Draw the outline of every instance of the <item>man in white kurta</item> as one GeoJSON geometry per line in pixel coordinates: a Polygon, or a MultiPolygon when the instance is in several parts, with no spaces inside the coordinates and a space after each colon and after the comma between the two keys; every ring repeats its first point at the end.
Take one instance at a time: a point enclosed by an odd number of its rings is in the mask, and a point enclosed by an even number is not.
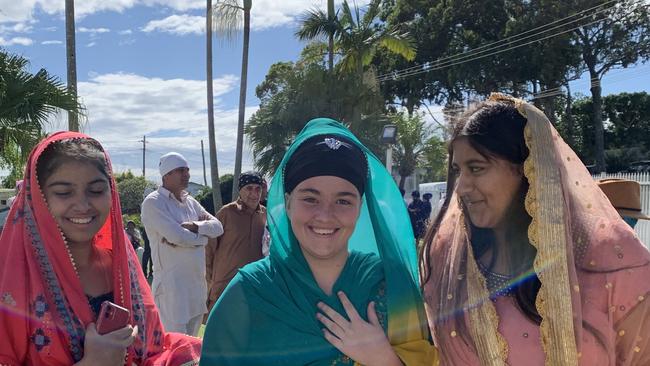
{"type": "Polygon", "coordinates": [[[152,292],[163,324],[166,331],[183,333],[193,336],[197,335],[203,316],[207,311],[206,303],[207,295],[205,248],[209,238],[215,238],[223,234],[222,224],[185,191],[189,182],[189,168],[187,162],[179,153],[169,153],[161,157],[159,168],[162,177],[163,185],[147,196],[142,204],[141,218],[150,241],[153,270],[152,292]]]}

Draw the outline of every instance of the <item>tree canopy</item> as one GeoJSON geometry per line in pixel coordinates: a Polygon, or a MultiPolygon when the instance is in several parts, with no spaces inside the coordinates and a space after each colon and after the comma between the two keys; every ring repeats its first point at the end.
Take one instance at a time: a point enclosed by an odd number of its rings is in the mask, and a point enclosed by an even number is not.
{"type": "Polygon", "coordinates": [[[298,63],[283,62],[272,65],[264,80],[256,89],[256,95],[261,101],[259,110],[255,112],[246,125],[246,134],[250,140],[255,160],[256,169],[267,175],[272,175],[282,159],[287,148],[306,123],[314,118],[329,117],[344,123],[375,153],[382,153],[379,138],[383,125],[388,122],[384,114],[385,108],[377,90],[370,86],[359,87],[352,75],[344,72],[335,72],[333,79],[323,63],[306,61],[303,57],[298,63]],[[360,108],[363,113],[361,121],[352,123],[352,118],[355,108],[360,108]]]}
{"type": "Polygon", "coordinates": [[[44,128],[52,117],[61,111],[69,111],[75,114],[83,115],[83,107],[78,103],[76,98],[56,76],[50,75],[44,68],[33,74],[28,71],[28,62],[26,58],[0,49],[0,165],[11,170],[10,175],[2,184],[13,187],[16,178],[22,177],[24,165],[28,154],[35,145],[45,136],[44,128]]]}
{"type": "MultiPolygon", "coordinates": [[[[646,159],[650,156],[650,135],[646,132],[650,130],[650,95],[645,92],[638,93],[624,93],[608,95],[603,98],[601,117],[604,122],[604,140],[606,144],[605,156],[608,172],[614,172],[626,170],[631,162],[646,159]]],[[[571,115],[563,114],[558,122],[558,130],[565,138],[570,137],[573,142],[572,147],[585,164],[594,166],[596,161],[592,119],[593,111],[593,103],[592,98],[583,96],[573,101],[571,115]],[[572,117],[574,125],[571,131],[567,130],[568,117],[572,117]]]]}
{"type": "Polygon", "coordinates": [[[145,191],[148,189],[156,189],[156,183],[147,180],[141,176],[136,176],[130,171],[115,175],[118,193],[120,197],[120,201],[123,214],[139,214],[140,212],[141,205],[145,197],[145,191]]]}

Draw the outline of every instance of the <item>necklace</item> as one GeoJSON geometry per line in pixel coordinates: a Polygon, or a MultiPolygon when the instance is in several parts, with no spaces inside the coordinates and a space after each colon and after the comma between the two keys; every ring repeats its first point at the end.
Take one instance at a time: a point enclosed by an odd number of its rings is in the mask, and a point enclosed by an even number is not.
{"type": "Polygon", "coordinates": [[[76,275],[79,277],[79,275],[76,263],[73,256],[72,256],[70,248],[67,239],[61,229],[59,228],[60,233],[62,237],[66,250],[76,275]]]}
{"type": "MultiPolygon", "coordinates": [[[[74,271],[77,277],[81,281],[77,265],[72,254],[66,237],[62,230],[59,227],[59,231],[64,242],[65,247],[74,271]]],[[[114,288],[110,280],[110,275],[106,272],[110,272],[102,259],[102,255],[97,252],[98,259],[100,263],[101,269],[106,283],[110,289],[114,288]]],[[[119,294],[119,298],[123,304],[125,300],[122,273],[118,271],[119,294]]],[[[94,237],[90,244],[94,251],[98,251],[95,245],[95,240],[94,237]]],[[[110,267],[113,268],[114,262],[110,267]]]]}
{"type": "Polygon", "coordinates": [[[482,273],[486,280],[486,285],[492,299],[494,299],[500,296],[514,296],[513,289],[514,284],[512,280],[516,277],[497,273],[492,271],[485,267],[485,266],[481,261],[477,261],[478,267],[480,272],[482,273]]]}

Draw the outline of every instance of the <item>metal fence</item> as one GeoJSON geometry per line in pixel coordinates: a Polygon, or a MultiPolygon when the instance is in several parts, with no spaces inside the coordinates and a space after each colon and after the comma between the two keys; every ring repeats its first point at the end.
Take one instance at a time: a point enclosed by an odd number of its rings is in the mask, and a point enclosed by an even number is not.
{"type": "MultiPolygon", "coordinates": [[[[594,175],[594,179],[606,179],[613,178],[633,180],[639,182],[641,187],[641,204],[642,212],[647,214],[650,213],[650,172],[644,172],[642,173],[624,173],[608,174],[602,173],[599,175],[594,175]]],[[[639,220],[635,228],[635,230],[643,243],[650,248],[650,220],[639,220]]]]}

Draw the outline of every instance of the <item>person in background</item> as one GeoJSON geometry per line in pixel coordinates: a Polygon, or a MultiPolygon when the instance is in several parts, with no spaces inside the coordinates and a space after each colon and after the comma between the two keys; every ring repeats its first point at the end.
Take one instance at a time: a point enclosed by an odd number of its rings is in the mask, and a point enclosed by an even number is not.
{"type": "Polygon", "coordinates": [[[11,207],[15,199],[18,195],[23,184],[23,180],[17,180],[15,184],[15,195],[8,198],[7,201],[7,206],[10,207],[11,207]]]}
{"type": "Polygon", "coordinates": [[[127,236],[133,247],[138,257],[140,263],[142,263],[144,250],[142,246],[142,238],[139,230],[136,226],[135,222],[130,219],[127,223],[125,230],[127,236]]]}
{"type": "Polygon", "coordinates": [[[411,195],[412,196],[412,200],[408,207],[409,216],[411,221],[412,227],[416,242],[423,237],[426,226],[425,222],[426,220],[424,203],[420,198],[420,193],[417,191],[413,191],[411,195]]]}
{"type": "Polygon", "coordinates": [[[629,224],[634,229],[639,219],[644,220],[650,220],[650,216],[642,212],[640,189],[640,184],[635,181],[623,179],[604,179],[598,181],[598,186],[605,194],[613,206],[621,216],[625,222],[629,224]]]}
{"type": "Polygon", "coordinates": [[[159,308],[165,329],[196,336],[206,312],[207,293],[205,247],[209,238],[215,238],[224,233],[220,221],[210,214],[192,197],[185,190],[188,186],[190,177],[188,164],[183,156],[175,152],[171,152],[160,157],[159,169],[162,179],[162,186],[147,196],[142,204],[141,218],[151,244],[154,273],[152,287],[156,303],[159,308]]]}
{"type": "Polygon", "coordinates": [[[142,238],[140,233],[136,226],[135,222],[131,220],[130,219],[127,223],[125,230],[130,241],[135,251],[137,248],[141,247],[142,238]]]}
{"type": "Polygon", "coordinates": [[[423,203],[423,216],[425,220],[425,230],[427,226],[428,226],[430,217],[432,212],[432,206],[431,202],[432,194],[430,193],[426,193],[422,195],[423,203]]]}
{"type": "Polygon", "coordinates": [[[179,366],[197,364],[202,340],[175,333],[168,333],[160,321],[159,313],[123,227],[119,198],[108,155],[96,140],[77,132],[59,132],[51,135],[37,145],[28,158],[23,188],[17,197],[6,227],[0,238],[0,366],[50,366],[73,365],[79,366],[154,365],[179,366]],[[99,334],[95,325],[102,301],[110,301],[131,311],[128,325],[109,333],[99,334]]]}
{"type": "Polygon", "coordinates": [[[259,203],[262,196],[264,181],[263,177],[257,172],[250,171],[241,174],[238,182],[239,194],[237,200],[222,207],[216,215],[224,227],[224,234],[215,240],[211,241],[206,249],[206,261],[208,284],[208,310],[210,310],[240,268],[263,257],[262,245],[266,220],[266,208],[259,203]]]}
{"type": "Polygon", "coordinates": [[[143,273],[148,280],[151,280],[153,275],[153,271],[151,257],[151,249],[149,240],[145,230],[143,229],[141,232],[143,240],[144,249],[143,253],[142,262],[143,273]]]}
{"type": "MultiPolygon", "coordinates": [[[[270,252],[270,248],[271,242],[270,233],[268,229],[268,223],[265,225],[262,243],[262,253],[264,257],[268,257],[270,252]]],[[[261,201],[260,199],[260,204],[265,207],[267,206],[268,192],[268,185],[265,179],[263,186],[262,195],[261,201]]]]}
{"type": "Polygon", "coordinates": [[[263,179],[262,182],[262,191],[260,200],[260,204],[266,208],[268,196],[268,185],[265,179],[263,179]]]}

